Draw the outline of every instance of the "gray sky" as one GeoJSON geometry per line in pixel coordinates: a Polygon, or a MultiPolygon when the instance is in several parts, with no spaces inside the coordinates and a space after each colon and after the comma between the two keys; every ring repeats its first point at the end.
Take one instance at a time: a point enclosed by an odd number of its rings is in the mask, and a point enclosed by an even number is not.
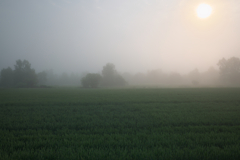
{"type": "Polygon", "coordinates": [[[122,72],[144,72],[151,69],[161,69],[166,72],[177,71],[182,73],[186,73],[196,68],[201,71],[205,71],[211,66],[215,66],[219,59],[223,57],[228,58],[232,56],[240,57],[240,2],[237,0],[207,0],[203,1],[197,0],[20,0],[0,0],[0,69],[5,68],[9,66],[13,67],[17,59],[27,59],[38,72],[47,69],[52,69],[56,72],[82,72],[84,71],[95,72],[101,71],[103,65],[109,62],[114,63],[117,69],[122,72]],[[213,7],[213,14],[208,18],[203,20],[197,17],[195,11],[198,5],[203,2],[207,3],[213,7]]]}

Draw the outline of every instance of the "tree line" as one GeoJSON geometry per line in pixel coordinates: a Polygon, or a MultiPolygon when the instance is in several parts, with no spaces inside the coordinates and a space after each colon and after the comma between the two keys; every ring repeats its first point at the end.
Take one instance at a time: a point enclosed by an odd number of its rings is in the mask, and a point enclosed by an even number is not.
{"type": "Polygon", "coordinates": [[[119,87],[127,85],[144,85],[149,84],[153,85],[180,86],[188,85],[190,84],[195,86],[207,84],[213,85],[220,84],[218,85],[235,86],[240,86],[240,59],[236,57],[232,57],[228,59],[223,58],[219,60],[217,64],[219,69],[218,71],[212,67],[205,73],[201,73],[196,69],[192,70],[187,76],[181,75],[176,72],[168,74],[163,73],[161,70],[152,70],[145,73],[138,73],[134,75],[127,73],[121,74],[116,70],[115,65],[111,63],[107,63],[102,69],[102,73],[88,73],[83,76],[78,75],[74,74],[68,75],[66,72],[59,76],[55,74],[50,70],[37,73],[35,71],[27,60],[17,60],[13,70],[11,67],[5,68],[1,70],[0,79],[0,87],[13,87],[22,88],[29,87],[27,88],[36,87],[44,87],[58,85],[66,85],[71,84],[76,86],[81,84],[81,86],[85,88],[108,87],[119,87]]]}
{"type": "Polygon", "coordinates": [[[145,72],[140,72],[136,74],[124,73],[123,76],[127,81],[130,85],[145,86],[149,86],[172,87],[182,87],[195,86],[200,87],[202,86],[207,87],[216,86],[214,87],[220,86],[218,87],[225,86],[240,86],[240,59],[236,57],[232,57],[228,59],[223,58],[218,61],[217,63],[218,69],[213,68],[215,67],[210,67],[207,71],[203,72],[200,72],[197,68],[193,70],[186,74],[181,74],[176,72],[166,73],[164,72],[160,69],[150,70],[144,73],[145,72]]]}
{"type": "Polygon", "coordinates": [[[99,86],[100,85],[106,87],[110,87],[123,86],[127,84],[127,83],[120,74],[119,75],[117,71],[115,68],[114,64],[110,63],[107,64],[103,67],[102,74],[96,73],[89,73],[85,75],[85,76],[81,78],[77,75],[73,74],[69,77],[67,73],[63,73],[60,77],[55,75],[51,70],[47,71],[43,71],[38,73],[37,74],[33,68],[31,68],[31,64],[26,60],[17,60],[13,70],[11,67],[5,68],[4,67],[1,71],[0,78],[0,86],[9,88],[11,87],[22,88],[45,87],[47,87],[47,84],[52,86],[53,85],[61,85],[59,84],[67,85],[70,80],[73,84],[77,85],[82,84],[82,87],[89,88],[95,88],[99,86]]]}
{"type": "Polygon", "coordinates": [[[31,69],[31,64],[26,60],[17,60],[13,70],[11,67],[5,68],[1,70],[1,77],[0,81],[1,86],[6,87],[34,87],[37,83],[38,82],[37,75],[34,69],[32,67],[31,69]]]}

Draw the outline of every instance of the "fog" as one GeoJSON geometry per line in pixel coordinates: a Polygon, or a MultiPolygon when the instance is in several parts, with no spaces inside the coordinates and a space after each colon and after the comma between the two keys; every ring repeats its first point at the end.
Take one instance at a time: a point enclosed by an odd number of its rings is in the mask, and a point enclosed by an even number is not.
{"type": "MultiPolygon", "coordinates": [[[[97,73],[101,72],[103,65],[110,62],[114,64],[119,72],[126,78],[138,74],[147,75],[153,70],[160,70],[165,74],[179,73],[183,76],[196,69],[201,73],[207,72],[210,67],[218,69],[217,63],[221,58],[240,57],[240,2],[236,0],[205,0],[213,9],[212,15],[206,19],[201,19],[196,16],[196,7],[203,1],[195,0],[123,0],[119,1],[107,0],[23,0],[19,1],[15,0],[0,0],[0,69],[13,66],[18,59],[25,59],[29,61],[37,72],[50,69],[59,74],[66,73],[77,73],[92,72],[97,73]]],[[[132,77],[130,82],[134,82],[132,77]]]]}

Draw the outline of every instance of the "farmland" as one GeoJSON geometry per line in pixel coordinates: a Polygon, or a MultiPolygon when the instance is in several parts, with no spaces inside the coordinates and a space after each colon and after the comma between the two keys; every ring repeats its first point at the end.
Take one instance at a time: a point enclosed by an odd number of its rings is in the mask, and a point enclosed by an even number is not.
{"type": "Polygon", "coordinates": [[[219,159],[240,159],[240,89],[228,88],[193,88],[163,89],[159,88],[153,89],[90,89],[68,88],[53,88],[49,89],[0,89],[0,159],[44,160],[63,159],[146,159],[180,159],[184,160],[189,159],[219,159]]]}

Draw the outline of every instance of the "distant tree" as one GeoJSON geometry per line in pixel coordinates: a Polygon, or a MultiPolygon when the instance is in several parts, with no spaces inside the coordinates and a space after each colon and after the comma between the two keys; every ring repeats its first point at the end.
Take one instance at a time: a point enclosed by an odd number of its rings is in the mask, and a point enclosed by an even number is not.
{"type": "Polygon", "coordinates": [[[238,84],[239,86],[240,82],[240,59],[236,57],[233,57],[227,60],[224,58],[223,58],[220,60],[219,60],[218,64],[220,72],[220,76],[222,80],[233,85],[238,84]]]}
{"type": "Polygon", "coordinates": [[[126,85],[126,82],[122,76],[118,74],[115,68],[115,65],[111,63],[107,63],[104,67],[103,65],[102,75],[103,75],[102,81],[102,85],[105,86],[122,86],[126,85]]]}
{"type": "Polygon", "coordinates": [[[94,88],[98,87],[101,79],[102,79],[102,76],[100,74],[94,73],[88,73],[86,76],[81,79],[82,86],[86,88],[90,88],[88,87],[94,88]]]}
{"type": "Polygon", "coordinates": [[[43,85],[45,85],[47,81],[47,72],[43,71],[41,72],[40,72],[37,74],[38,84],[43,85]]]}
{"type": "Polygon", "coordinates": [[[103,65],[102,76],[103,74],[103,80],[102,82],[104,86],[113,86],[114,84],[114,78],[117,73],[117,71],[115,69],[115,65],[111,63],[107,63],[104,67],[103,65]]]}
{"type": "Polygon", "coordinates": [[[17,87],[32,87],[36,85],[37,83],[37,76],[34,69],[31,68],[31,64],[26,60],[17,60],[16,63],[14,73],[14,85],[17,87]]]}
{"type": "Polygon", "coordinates": [[[1,86],[6,87],[12,87],[13,85],[13,80],[14,76],[13,71],[10,67],[6,68],[5,70],[5,68],[1,70],[0,82],[1,86]]]}

